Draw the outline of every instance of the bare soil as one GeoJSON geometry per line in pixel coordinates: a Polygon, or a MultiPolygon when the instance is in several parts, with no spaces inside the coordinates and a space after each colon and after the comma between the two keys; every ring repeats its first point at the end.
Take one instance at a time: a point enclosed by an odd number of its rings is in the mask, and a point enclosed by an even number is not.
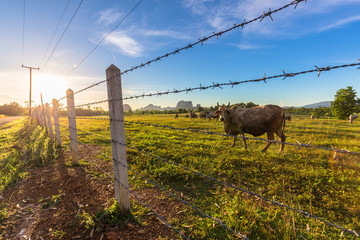
{"type": "Polygon", "coordinates": [[[1,118],[0,116],[0,126],[1,126],[11,121],[15,120],[19,118],[21,118],[21,116],[17,116],[15,117],[7,117],[1,118]]]}
{"type": "MultiPolygon", "coordinates": [[[[24,180],[0,193],[0,204],[6,204],[7,216],[0,224],[0,239],[100,239],[108,239],[112,240],[119,239],[178,239],[179,235],[165,225],[152,213],[142,216],[141,223],[131,219],[122,226],[105,226],[100,230],[91,227],[87,229],[84,221],[84,213],[93,215],[103,210],[111,205],[114,194],[113,184],[105,180],[90,174],[81,166],[70,166],[66,164],[65,159],[69,159],[69,153],[65,152],[53,165],[40,168],[28,169],[28,177],[24,180]],[[44,208],[53,195],[59,196],[60,200],[57,205],[44,208]]],[[[181,203],[162,197],[163,193],[156,189],[149,188],[133,190],[142,200],[168,221],[175,216],[179,218],[185,208],[181,203]]],[[[86,155],[86,149],[80,148],[79,152],[86,155]]],[[[131,194],[131,202],[137,201],[131,194]]]]}

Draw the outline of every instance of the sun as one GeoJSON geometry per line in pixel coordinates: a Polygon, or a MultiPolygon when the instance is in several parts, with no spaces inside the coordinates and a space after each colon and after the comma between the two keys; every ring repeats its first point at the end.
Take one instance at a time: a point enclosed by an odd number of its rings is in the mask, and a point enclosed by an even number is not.
{"type": "Polygon", "coordinates": [[[32,93],[33,95],[33,99],[35,102],[35,104],[40,104],[40,93],[42,93],[43,101],[45,105],[46,101],[47,103],[51,103],[53,98],[57,99],[62,97],[66,95],[66,88],[62,80],[64,78],[63,77],[56,75],[40,75],[33,79],[32,87],[33,89],[32,93]]]}

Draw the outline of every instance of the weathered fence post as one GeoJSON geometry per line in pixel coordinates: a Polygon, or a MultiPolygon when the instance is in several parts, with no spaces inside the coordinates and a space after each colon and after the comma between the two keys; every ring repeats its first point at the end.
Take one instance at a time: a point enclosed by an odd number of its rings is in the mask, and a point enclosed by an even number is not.
{"type": "Polygon", "coordinates": [[[36,107],[36,118],[38,123],[42,128],[43,126],[42,119],[40,114],[42,113],[40,113],[41,109],[40,105],[36,107]]]}
{"type": "Polygon", "coordinates": [[[56,141],[58,146],[61,146],[61,137],[60,132],[59,115],[59,110],[58,112],[59,105],[57,100],[55,99],[52,100],[53,110],[53,114],[55,129],[55,133],[56,141]]]}
{"type": "Polygon", "coordinates": [[[51,139],[52,138],[54,138],[53,130],[52,126],[51,115],[51,111],[49,103],[46,103],[46,114],[48,122],[49,131],[51,139]]]}
{"type": "Polygon", "coordinates": [[[40,93],[41,101],[41,116],[43,124],[42,128],[43,127],[45,127],[46,132],[47,131],[47,127],[45,113],[45,108],[43,102],[42,93],[40,93]]]}
{"type": "Polygon", "coordinates": [[[69,89],[66,91],[67,101],[67,108],[69,125],[70,137],[70,147],[72,154],[73,165],[74,164],[79,164],[78,151],[77,135],[76,124],[75,104],[74,103],[74,95],[73,90],[69,89]]]}
{"type": "Polygon", "coordinates": [[[113,65],[111,65],[106,71],[107,86],[107,90],[109,102],[109,107],[110,127],[112,143],[113,168],[114,170],[115,198],[119,205],[120,209],[124,212],[129,210],[130,206],[129,193],[127,189],[129,189],[128,180],[128,172],[126,154],[126,147],[123,108],[122,93],[121,78],[120,69],[113,65]]]}

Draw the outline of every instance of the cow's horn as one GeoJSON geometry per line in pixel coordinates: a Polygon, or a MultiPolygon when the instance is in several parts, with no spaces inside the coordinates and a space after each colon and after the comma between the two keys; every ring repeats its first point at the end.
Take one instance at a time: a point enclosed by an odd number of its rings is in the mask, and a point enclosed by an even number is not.
{"type": "Polygon", "coordinates": [[[217,101],[217,106],[220,107],[219,103],[217,101]]]}
{"type": "Polygon", "coordinates": [[[230,107],[230,103],[229,101],[227,107],[230,107]]]}

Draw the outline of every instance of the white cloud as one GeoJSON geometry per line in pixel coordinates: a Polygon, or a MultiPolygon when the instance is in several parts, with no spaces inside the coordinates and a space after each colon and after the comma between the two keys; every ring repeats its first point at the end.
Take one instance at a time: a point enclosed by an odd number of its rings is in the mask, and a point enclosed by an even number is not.
{"type": "Polygon", "coordinates": [[[117,11],[117,10],[113,8],[114,9],[108,9],[104,11],[101,11],[97,14],[100,15],[98,20],[95,22],[99,24],[104,24],[107,26],[114,23],[118,21],[122,14],[118,12],[117,11]]]}
{"type": "MultiPolygon", "coordinates": [[[[245,35],[253,34],[281,38],[296,38],[310,33],[319,31],[319,23],[328,21],[327,17],[319,16],[316,24],[308,25],[298,19],[307,16],[317,17],[315,14],[326,14],[338,12],[338,7],[359,3],[360,0],[329,0],[325,1],[319,0],[314,0],[306,2],[300,2],[295,11],[293,6],[290,7],[272,15],[274,22],[272,22],[268,16],[262,22],[256,21],[245,27],[242,31],[245,35]]],[[[277,1],[269,0],[245,0],[241,1],[231,0],[226,0],[220,1],[215,7],[209,4],[211,1],[203,0],[199,1],[193,0],[184,0],[184,6],[191,9],[193,13],[201,16],[205,19],[203,29],[210,27],[215,31],[223,30],[231,26],[236,23],[239,24],[245,20],[250,20],[259,16],[268,11],[277,9],[291,2],[291,0],[281,0],[277,1]]],[[[321,28],[321,31],[343,25],[351,22],[358,21],[358,17],[353,17],[347,19],[339,20],[335,23],[321,28]]],[[[333,16],[338,16],[338,14],[333,16]]]]}
{"type": "Polygon", "coordinates": [[[106,43],[113,45],[114,45],[119,48],[119,49],[123,54],[136,57],[136,56],[140,56],[142,52],[142,47],[135,40],[128,36],[123,32],[114,32],[106,38],[106,43]]]}
{"type": "Polygon", "coordinates": [[[353,22],[360,21],[360,15],[356,16],[354,16],[343,19],[341,19],[337,21],[334,23],[328,25],[321,28],[320,31],[323,31],[335,28],[338,28],[342,26],[353,22]]]}
{"type": "Polygon", "coordinates": [[[145,36],[165,37],[168,37],[176,39],[192,39],[191,37],[183,33],[169,30],[144,30],[140,32],[142,33],[141,34],[145,36]]]}
{"type": "Polygon", "coordinates": [[[204,13],[207,9],[205,5],[207,2],[211,2],[214,0],[184,0],[184,5],[186,8],[190,8],[194,14],[204,14],[204,13]]]}
{"type": "Polygon", "coordinates": [[[242,50],[248,50],[259,49],[264,48],[266,47],[262,45],[250,44],[238,44],[235,46],[242,50]]]}

